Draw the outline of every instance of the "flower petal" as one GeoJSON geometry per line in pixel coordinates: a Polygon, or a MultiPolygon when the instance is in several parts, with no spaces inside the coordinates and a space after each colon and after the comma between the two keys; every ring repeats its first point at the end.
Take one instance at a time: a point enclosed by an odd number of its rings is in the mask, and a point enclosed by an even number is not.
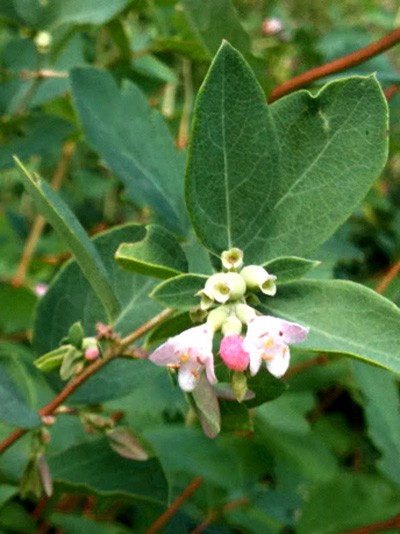
{"type": "Polygon", "coordinates": [[[286,343],[297,343],[301,342],[305,340],[310,329],[308,328],[296,323],[292,323],[284,320],[281,320],[282,325],[282,329],[284,334],[283,338],[286,343]]]}
{"type": "Polygon", "coordinates": [[[156,349],[149,357],[152,362],[158,365],[178,364],[180,360],[179,359],[179,353],[175,351],[173,343],[169,340],[156,349]]]}

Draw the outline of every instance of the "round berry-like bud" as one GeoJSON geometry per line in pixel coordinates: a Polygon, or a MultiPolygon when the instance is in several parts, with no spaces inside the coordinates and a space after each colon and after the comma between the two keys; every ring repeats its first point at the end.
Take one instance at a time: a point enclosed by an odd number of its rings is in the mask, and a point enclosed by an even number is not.
{"type": "Polygon", "coordinates": [[[92,361],[98,358],[100,354],[100,351],[98,347],[92,346],[94,347],[89,347],[85,350],[84,355],[85,359],[92,361]]]}
{"type": "Polygon", "coordinates": [[[229,314],[229,310],[224,306],[219,306],[208,313],[207,319],[207,323],[211,328],[213,332],[221,330],[222,326],[226,320],[229,314]]]}
{"type": "Polygon", "coordinates": [[[257,313],[255,309],[250,306],[246,304],[239,304],[235,306],[235,311],[236,315],[243,324],[247,324],[257,316],[257,313]]]}
{"type": "Polygon", "coordinates": [[[229,301],[232,301],[243,297],[246,291],[246,284],[242,276],[236,273],[230,272],[226,273],[218,273],[209,277],[202,292],[205,295],[214,301],[223,304],[229,301]]]}
{"type": "Polygon", "coordinates": [[[243,339],[240,335],[236,334],[232,334],[223,337],[220,346],[220,352],[221,358],[225,365],[229,368],[235,371],[244,371],[248,367],[249,363],[249,354],[244,350],[243,345],[243,339]]]}

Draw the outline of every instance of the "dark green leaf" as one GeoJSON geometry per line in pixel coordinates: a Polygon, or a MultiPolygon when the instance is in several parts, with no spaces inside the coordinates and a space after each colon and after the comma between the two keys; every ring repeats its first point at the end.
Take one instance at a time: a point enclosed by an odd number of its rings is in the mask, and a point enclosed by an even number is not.
{"type": "Polygon", "coordinates": [[[320,262],[296,257],[292,257],[282,257],[271,260],[263,265],[268,272],[277,276],[277,284],[289,283],[302,277],[318,266],[320,262]]]}
{"type": "Polygon", "coordinates": [[[66,242],[74,255],[82,271],[102,303],[110,320],[114,318],[119,310],[120,306],[108,279],[108,275],[95,247],[72,212],[57,193],[44,181],[36,175],[31,175],[18,159],[15,160],[23,172],[21,174],[25,187],[34,200],[40,212],[66,242]]]}
{"type": "Polygon", "coordinates": [[[11,285],[0,283],[0,300],[1,304],[0,311],[0,329],[4,334],[8,335],[29,330],[32,326],[34,312],[34,308],[37,302],[37,298],[32,291],[24,287],[12,287],[11,285]]]}
{"type": "Polygon", "coordinates": [[[349,78],[329,84],[315,96],[306,91],[301,91],[283,98],[271,106],[271,113],[275,123],[282,154],[280,179],[276,179],[272,185],[273,176],[269,175],[270,191],[264,215],[264,227],[268,232],[259,232],[259,238],[248,245],[252,254],[258,253],[260,258],[271,258],[282,255],[306,255],[327,239],[352,212],[365,195],[381,171],[386,161],[388,140],[387,136],[388,120],[386,100],[376,79],[372,76],[365,78],[359,77],[349,78]]]}
{"type": "Polygon", "coordinates": [[[59,454],[49,457],[49,464],[54,480],[76,486],[87,491],[93,491],[100,494],[118,494],[142,501],[165,503],[167,498],[167,484],[163,473],[157,460],[151,459],[146,462],[130,460],[121,457],[111,450],[105,437],[94,441],[77,445],[59,454]]]}
{"type": "Polygon", "coordinates": [[[200,298],[195,294],[203,288],[207,278],[206,276],[194,274],[182,274],[163,282],[155,287],[151,294],[151,297],[164,306],[171,307],[182,310],[186,310],[198,306],[200,303],[200,298]]]}
{"type": "Polygon", "coordinates": [[[16,154],[21,160],[37,154],[44,155],[48,154],[50,150],[55,148],[59,149],[60,143],[70,134],[72,129],[70,125],[63,120],[54,117],[42,116],[40,120],[34,119],[29,120],[25,126],[25,135],[21,138],[21,134],[13,136],[9,143],[0,145],[0,169],[2,170],[16,166],[12,156],[16,154]]]}
{"type": "Polygon", "coordinates": [[[120,92],[110,73],[92,68],[74,68],[71,73],[72,89],[75,105],[80,116],[88,142],[95,147],[113,171],[123,182],[131,199],[135,203],[141,202],[148,203],[163,221],[164,225],[173,231],[182,234],[185,226],[185,209],[183,203],[182,181],[183,169],[183,155],[176,150],[166,124],[159,113],[151,109],[141,91],[130,82],[125,83],[120,92]]]}
{"type": "Polygon", "coordinates": [[[255,397],[245,402],[245,404],[248,408],[252,408],[273,400],[283,394],[287,387],[284,381],[278,379],[269,373],[264,369],[260,369],[260,371],[253,377],[248,378],[247,384],[250,391],[254,392],[255,397]]]}
{"type": "Polygon", "coordinates": [[[257,250],[245,255],[245,262],[250,263],[263,257],[258,252],[258,248],[272,229],[264,224],[272,195],[280,176],[278,163],[279,151],[274,125],[265,102],[265,97],[252,72],[239,53],[225,42],[217,53],[197,98],[186,178],[186,199],[193,224],[200,239],[210,250],[218,255],[224,250],[237,247],[246,251],[252,244],[257,243],[257,250]]]}
{"type": "Polygon", "coordinates": [[[32,428],[41,425],[41,420],[36,411],[29,408],[23,396],[19,391],[14,383],[9,377],[3,365],[0,365],[0,420],[9,424],[12,425],[24,428],[32,428]]]}
{"type": "Polygon", "coordinates": [[[378,369],[353,361],[353,365],[355,382],[361,390],[368,427],[368,434],[382,455],[378,463],[381,471],[389,478],[400,485],[400,466],[399,462],[400,452],[400,433],[398,384],[394,375],[382,369],[378,369]]]}
{"type": "Polygon", "coordinates": [[[168,230],[156,225],[148,225],[143,230],[144,236],[142,240],[135,243],[122,243],[116,251],[115,258],[118,264],[122,267],[132,271],[160,278],[169,278],[183,272],[188,271],[188,266],[185,254],[176,238],[168,230]]]}
{"type": "Polygon", "coordinates": [[[398,514],[400,494],[385,481],[375,476],[358,473],[342,473],[339,477],[325,484],[316,487],[307,500],[296,530],[300,534],[334,534],[363,527],[385,520],[398,514]]]}
{"type": "Polygon", "coordinates": [[[250,38],[243,28],[238,18],[231,0],[202,0],[202,3],[195,0],[183,0],[184,11],[194,32],[200,39],[206,49],[211,56],[215,54],[220,46],[223,39],[228,40],[234,47],[239,49],[244,54],[248,52],[250,47],[250,38]]]}

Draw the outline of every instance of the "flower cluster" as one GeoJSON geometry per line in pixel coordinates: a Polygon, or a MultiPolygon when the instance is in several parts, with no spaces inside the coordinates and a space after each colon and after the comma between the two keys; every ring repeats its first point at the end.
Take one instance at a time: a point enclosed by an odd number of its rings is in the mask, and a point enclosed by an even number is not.
{"type": "Polygon", "coordinates": [[[203,368],[211,385],[217,382],[214,370],[213,339],[217,331],[222,333],[219,351],[222,362],[230,369],[238,373],[249,371],[252,377],[256,374],[264,361],[269,372],[277,377],[283,376],[288,368],[290,359],[289,344],[305,341],[309,328],[274,317],[259,315],[256,310],[247,304],[248,297],[257,290],[271,297],[276,293],[275,276],[267,272],[263,267],[255,265],[243,266],[243,253],[235,248],[223,253],[221,257],[225,272],[214,274],[207,279],[204,287],[198,294],[201,300],[200,306],[207,314],[206,323],[188,329],[168,340],[150,355],[150,360],[156,364],[178,369],[178,379],[180,387],[190,393],[196,386],[203,368]]]}

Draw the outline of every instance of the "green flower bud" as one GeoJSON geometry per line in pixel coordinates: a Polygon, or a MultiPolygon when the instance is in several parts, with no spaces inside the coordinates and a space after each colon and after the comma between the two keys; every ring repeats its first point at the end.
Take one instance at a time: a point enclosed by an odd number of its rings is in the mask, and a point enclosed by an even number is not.
{"type": "Polygon", "coordinates": [[[224,322],[221,329],[224,336],[231,335],[235,334],[240,335],[242,330],[242,323],[239,318],[233,315],[230,315],[224,322]]]}
{"type": "Polygon", "coordinates": [[[271,296],[276,295],[276,286],[275,284],[276,276],[268,273],[263,267],[255,265],[250,265],[243,268],[240,273],[244,280],[248,289],[257,289],[261,290],[265,294],[271,296]]]}
{"type": "Polygon", "coordinates": [[[224,306],[220,306],[209,312],[207,319],[207,323],[211,328],[213,332],[219,331],[226,320],[229,314],[229,310],[224,306]]]}
{"type": "Polygon", "coordinates": [[[243,324],[247,324],[257,316],[257,313],[255,309],[245,304],[239,304],[235,306],[235,311],[238,318],[243,324]]]}
{"type": "Polygon", "coordinates": [[[246,284],[242,276],[236,273],[229,272],[227,273],[219,273],[209,277],[202,292],[204,294],[209,298],[219,303],[223,304],[229,301],[233,301],[243,297],[246,291],[246,284]]]}

